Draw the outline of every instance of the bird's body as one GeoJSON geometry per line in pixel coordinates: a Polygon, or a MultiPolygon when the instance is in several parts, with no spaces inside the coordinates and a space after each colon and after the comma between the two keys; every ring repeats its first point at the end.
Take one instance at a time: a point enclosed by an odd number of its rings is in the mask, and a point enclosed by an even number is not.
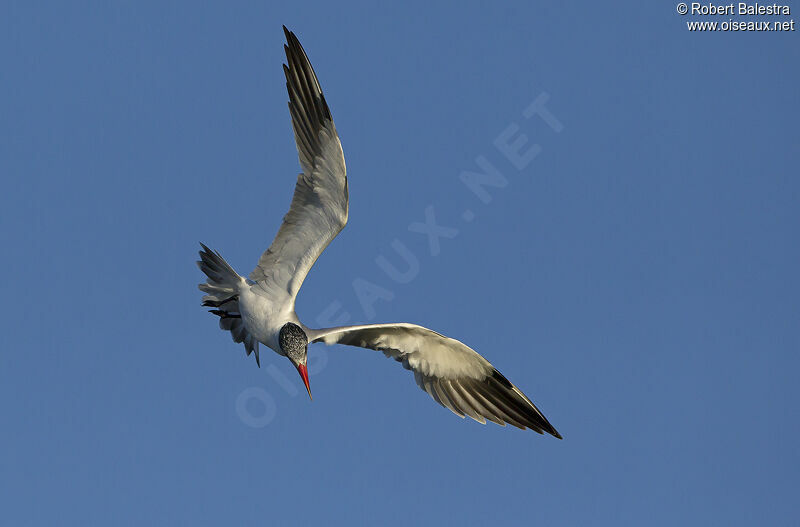
{"type": "Polygon", "coordinates": [[[307,347],[309,343],[342,344],[378,350],[414,372],[416,383],[439,403],[462,417],[468,416],[480,422],[490,420],[502,425],[509,424],[561,437],[531,401],[478,353],[459,341],[414,324],[400,323],[313,329],[302,324],[295,312],[295,299],[307,274],[320,254],[344,227],[348,218],[348,185],[343,152],[330,111],[310,62],[295,35],[284,28],[287,40],[285,73],[293,127],[303,173],[299,175],[291,205],[272,244],[262,255],[256,267],[248,278],[241,276],[216,252],[203,245],[198,266],[209,278],[198,287],[208,294],[202,300],[220,320],[220,328],[231,331],[234,341],[243,343],[248,355],[254,352],[260,366],[259,344],[264,344],[289,360],[296,366],[311,396],[307,373],[307,347]]]}
{"type": "Polygon", "coordinates": [[[279,336],[280,330],[285,324],[291,322],[299,325],[299,320],[293,309],[285,302],[276,301],[264,295],[253,291],[252,286],[243,280],[240,290],[240,308],[243,321],[249,332],[260,342],[266,345],[279,354],[286,355],[279,345],[279,336]]]}

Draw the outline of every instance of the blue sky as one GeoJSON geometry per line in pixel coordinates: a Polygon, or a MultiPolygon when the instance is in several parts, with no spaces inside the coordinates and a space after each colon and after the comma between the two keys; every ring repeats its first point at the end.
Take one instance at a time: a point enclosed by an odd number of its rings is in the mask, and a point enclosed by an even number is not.
{"type": "Polygon", "coordinates": [[[272,5],[252,1],[211,7],[191,2],[9,3],[0,17],[0,168],[0,241],[5,256],[0,365],[0,491],[4,525],[208,525],[486,523],[559,525],[790,524],[797,518],[798,458],[798,225],[798,58],[797,33],[690,33],[670,2],[571,5],[405,2],[400,6],[337,2],[272,5]],[[220,251],[241,273],[248,273],[272,238],[289,203],[298,166],[286,104],[281,23],[296,31],[318,73],[342,138],[350,179],[350,223],[319,260],[298,298],[298,313],[309,326],[327,320],[417,322],[464,341],[487,357],[540,406],[565,440],[458,419],[420,392],[409,373],[377,352],[341,347],[315,349],[311,358],[313,402],[309,402],[290,363],[263,348],[261,370],[201,306],[195,262],[199,240],[220,251]],[[503,183],[477,194],[462,182],[464,172],[477,172],[482,159],[496,169],[503,183]],[[449,232],[434,247],[409,225],[424,222],[427,208],[449,232]],[[496,145],[523,139],[539,153],[514,161],[496,145]],[[415,265],[402,277],[386,272],[387,263],[404,270],[396,246],[411,254],[415,265]],[[540,96],[552,119],[523,113],[540,96]],[[377,296],[365,302],[365,286],[377,296]]]}

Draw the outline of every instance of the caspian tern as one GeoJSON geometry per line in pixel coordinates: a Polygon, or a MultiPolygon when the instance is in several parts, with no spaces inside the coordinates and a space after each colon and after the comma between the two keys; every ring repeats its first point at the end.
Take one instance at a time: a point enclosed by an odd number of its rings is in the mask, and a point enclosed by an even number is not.
{"type": "Polygon", "coordinates": [[[289,95],[289,107],[302,172],[298,177],[291,205],[272,244],[262,255],[248,279],[241,276],[215,251],[202,244],[198,265],[209,279],[198,286],[205,294],[202,305],[214,308],[210,312],[220,317],[220,328],[231,332],[234,342],[243,343],[248,357],[253,351],[259,367],[259,342],[288,358],[297,369],[311,397],[307,366],[308,343],[341,344],[379,350],[413,372],[418,385],[437,402],[461,417],[468,416],[482,424],[488,420],[562,438],[535,405],[484,358],[465,344],[423,327],[409,323],[375,324],[315,329],[305,326],[295,313],[295,299],[307,274],[321,253],[345,226],[348,218],[348,186],[344,156],[330,111],[313,68],[296,36],[284,27],[287,43],[284,47],[288,64],[283,66],[289,95]]]}

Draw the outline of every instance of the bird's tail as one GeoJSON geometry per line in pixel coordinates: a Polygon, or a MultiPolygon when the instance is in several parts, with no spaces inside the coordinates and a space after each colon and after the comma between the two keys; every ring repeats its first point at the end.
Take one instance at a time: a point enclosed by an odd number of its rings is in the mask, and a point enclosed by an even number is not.
{"type": "Polygon", "coordinates": [[[238,296],[239,286],[243,279],[224,259],[219,253],[210,249],[201,243],[203,250],[198,253],[202,259],[196,263],[200,269],[208,278],[207,282],[199,284],[199,289],[209,294],[203,297],[203,301],[220,302],[233,296],[238,296]]]}
{"type": "Polygon", "coordinates": [[[207,293],[203,298],[203,306],[215,308],[208,311],[220,317],[219,328],[230,331],[235,342],[244,344],[248,357],[254,350],[260,367],[258,351],[258,342],[247,330],[241,318],[241,313],[239,305],[239,288],[245,281],[224,259],[219,253],[210,249],[201,243],[203,250],[199,252],[201,260],[197,261],[197,265],[208,278],[206,282],[198,285],[199,289],[207,293]]]}

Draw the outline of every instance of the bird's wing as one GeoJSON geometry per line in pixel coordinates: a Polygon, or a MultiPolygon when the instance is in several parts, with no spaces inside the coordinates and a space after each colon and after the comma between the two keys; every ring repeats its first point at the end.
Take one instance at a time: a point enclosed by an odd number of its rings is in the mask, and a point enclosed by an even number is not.
{"type": "Polygon", "coordinates": [[[348,191],[345,162],[340,142],[329,109],[315,73],[301,45],[295,35],[284,27],[288,45],[284,46],[288,65],[284,65],[292,122],[299,158],[304,173],[299,174],[290,208],[272,244],[261,256],[257,266],[249,277],[258,287],[269,295],[286,292],[293,301],[311,267],[325,248],[346,225],[348,213],[348,191]]]}
{"type": "Polygon", "coordinates": [[[529,428],[539,433],[546,432],[560,439],[562,437],[530,400],[478,353],[459,341],[414,324],[397,323],[341,327],[306,331],[311,342],[323,342],[330,345],[336,343],[378,350],[402,363],[405,368],[413,371],[417,384],[439,403],[463,418],[466,415],[483,424],[487,419],[503,426],[507,423],[522,429],[529,428]]]}

